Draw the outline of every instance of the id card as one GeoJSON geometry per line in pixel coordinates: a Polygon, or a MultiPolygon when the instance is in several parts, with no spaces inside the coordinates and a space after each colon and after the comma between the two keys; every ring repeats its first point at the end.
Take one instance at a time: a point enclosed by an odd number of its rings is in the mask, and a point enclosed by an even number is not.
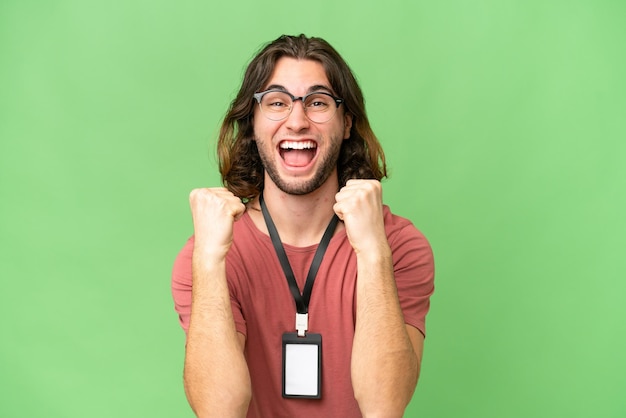
{"type": "Polygon", "coordinates": [[[282,339],[283,365],[283,397],[288,398],[298,398],[321,399],[321,375],[322,353],[322,343],[321,334],[307,333],[305,337],[298,337],[296,333],[284,333],[282,339]]]}

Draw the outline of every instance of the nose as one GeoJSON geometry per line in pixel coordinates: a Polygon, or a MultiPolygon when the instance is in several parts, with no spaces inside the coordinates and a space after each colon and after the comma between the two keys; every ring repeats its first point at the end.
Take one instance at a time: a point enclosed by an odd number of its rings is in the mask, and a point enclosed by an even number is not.
{"type": "Polygon", "coordinates": [[[295,131],[300,131],[300,130],[308,128],[310,122],[306,114],[303,101],[300,99],[293,101],[291,111],[286,121],[287,127],[295,131]]]}

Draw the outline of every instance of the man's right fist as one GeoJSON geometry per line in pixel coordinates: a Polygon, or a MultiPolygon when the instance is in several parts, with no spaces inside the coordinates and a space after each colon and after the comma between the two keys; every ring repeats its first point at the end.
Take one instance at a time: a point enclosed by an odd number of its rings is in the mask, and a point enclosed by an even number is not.
{"type": "Polygon", "coordinates": [[[200,249],[204,252],[217,256],[225,256],[232,242],[233,223],[245,213],[246,207],[241,200],[225,188],[206,188],[194,189],[190,194],[190,204],[193,220],[195,239],[194,249],[200,249]]]}

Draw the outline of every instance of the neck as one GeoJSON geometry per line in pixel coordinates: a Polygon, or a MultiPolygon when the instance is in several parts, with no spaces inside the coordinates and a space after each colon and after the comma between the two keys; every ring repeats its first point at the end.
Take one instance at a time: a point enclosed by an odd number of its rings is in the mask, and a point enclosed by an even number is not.
{"type": "MultiPolygon", "coordinates": [[[[333,207],[338,187],[337,182],[327,181],[324,185],[310,194],[302,195],[292,195],[282,192],[273,183],[267,183],[263,193],[265,203],[283,243],[295,246],[303,247],[318,244],[334,213],[333,207]]],[[[251,205],[253,209],[259,209],[251,211],[251,215],[257,227],[263,232],[268,233],[261,211],[258,197],[251,205]]]]}

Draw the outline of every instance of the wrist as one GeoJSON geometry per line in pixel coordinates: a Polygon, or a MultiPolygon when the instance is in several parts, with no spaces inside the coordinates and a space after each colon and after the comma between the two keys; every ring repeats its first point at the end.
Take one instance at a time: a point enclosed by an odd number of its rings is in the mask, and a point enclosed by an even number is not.
{"type": "Polygon", "coordinates": [[[196,238],[194,244],[192,256],[195,264],[196,261],[212,264],[215,263],[219,263],[225,260],[225,259],[231,245],[216,245],[210,242],[201,241],[196,238]]]}
{"type": "Polygon", "coordinates": [[[365,249],[355,249],[355,253],[357,257],[357,261],[360,263],[369,263],[379,265],[379,264],[392,259],[392,254],[391,249],[386,240],[384,243],[380,243],[371,246],[365,249]]]}

